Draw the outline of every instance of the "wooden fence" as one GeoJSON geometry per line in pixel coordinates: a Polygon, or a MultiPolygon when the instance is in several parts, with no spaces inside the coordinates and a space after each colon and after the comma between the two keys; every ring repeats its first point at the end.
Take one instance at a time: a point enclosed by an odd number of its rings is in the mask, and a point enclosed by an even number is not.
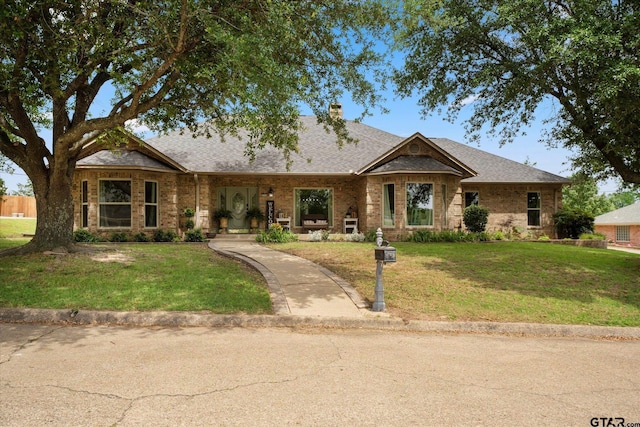
{"type": "Polygon", "coordinates": [[[35,197],[21,196],[0,196],[0,216],[9,217],[31,217],[35,218],[37,214],[35,197]]]}

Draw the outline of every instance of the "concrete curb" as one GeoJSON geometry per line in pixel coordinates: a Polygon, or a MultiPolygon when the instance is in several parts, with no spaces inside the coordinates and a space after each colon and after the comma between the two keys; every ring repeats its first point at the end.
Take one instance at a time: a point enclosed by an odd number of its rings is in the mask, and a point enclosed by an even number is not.
{"type": "Polygon", "coordinates": [[[409,332],[464,333],[558,337],[574,337],[640,340],[640,328],[632,327],[618,327],[519,323],[419,321],[410,321],[382,316],[358,318],[333,318],[280,315],[225,315],[182,312],[128,312],[38,309],[0,308],[0,323],[79,325],[99,325],[143,327],[225,327],[268,328],[315,328],[360,329],[409,332]]]}

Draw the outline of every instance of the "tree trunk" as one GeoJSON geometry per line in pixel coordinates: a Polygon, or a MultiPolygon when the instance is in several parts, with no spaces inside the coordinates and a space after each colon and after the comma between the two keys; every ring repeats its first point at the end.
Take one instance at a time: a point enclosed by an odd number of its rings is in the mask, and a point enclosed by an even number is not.
{"type": "Polygon", "coordinates": [[[73,231],[74,219],[74,206],[73,202],[71,173],[53,173],[52,171],[44,176],[39,176],[32,180],[36,200],[37,220],[35,236],[28,244],[2,252],[2,256],[56,250],[63,248],[67,251],[74,251],[73,231]]]}
{"type": "Polygon", "coordinates": [[[62,179],[57,182],[51,182],[49,188],[39,194],[34,185],[37,208],[37,222],[35,235],[30,245],[37,251],[50,250],[60,247],[71,249],[73,242],[74,209],[72,191],[72,184],[70,179],[62,179]]]}

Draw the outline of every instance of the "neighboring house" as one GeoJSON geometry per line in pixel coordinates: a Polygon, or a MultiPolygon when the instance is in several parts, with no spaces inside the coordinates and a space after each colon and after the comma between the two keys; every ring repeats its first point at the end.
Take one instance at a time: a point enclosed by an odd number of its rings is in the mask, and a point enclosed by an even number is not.
{"type": "Polygon", "coordinates": [[[640,247],[640,203],[636,203],[599,216],[595,217],[595,232],[605,234],[607,238],[607,240],[616,244],[636,246],[640,247]]]}
{"type": "Polygon", "coordinates": [[[490,210],[488,229],[509,231],[516,227],[525,232],[554,236],[552,216],[561,206],[561,187],[570,183],[567,179],[443,138],[428,138],[418,133],[406,138],[390,134],[363,124],[347,121],[348,131],[360,142],[337,148],[335,135],[328,133],[315,117],[303,116],[301,120],[305,129],[299,136],[299,153],[292,154],[293,163],[288,171],[282,154],[271,147],[258,152],[254,162],[250,164],[244,153],[246,139],[238,140],[228,135],[223,143],[218,136],[193,138],[189,132],[176,132],[142,142],[133,137],[127,147],[116,152],[105,150],[95,144],[89,145],[77,166],[74,181],[76,227],[107,234],[116,231],[152,233],[156,228],[177,230],[185,223],[181,213],[188,207],[195,209],[195,225],[207,232],[217,232],[218,223],[214,219],[214,210],[223,207],[232,212],[227,232],[249,233],[248,208],[259,207],[268,217],[262,227],[277,221],[299,233],[321,228],[340,233],[357,228],[362,231],[382,228],[387,238],[396,239],[418,229],[442,230],[463,228],[462,215],[466,206],[478,203],[490,210]]]}

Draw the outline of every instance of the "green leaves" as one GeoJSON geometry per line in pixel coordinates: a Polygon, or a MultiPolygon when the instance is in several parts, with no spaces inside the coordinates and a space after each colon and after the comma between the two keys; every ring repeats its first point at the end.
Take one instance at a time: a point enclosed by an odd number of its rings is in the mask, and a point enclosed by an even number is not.
{"type": "Polygon", "coordinates": [[[537,0],[436,0],[425,2],[406,1],[405,30],[399,34],[398,41],[407,54],[405,68],[395,73],[399,93],[406,96],[416,92],[421,94],[420,104],[425,114],[444,106],[452,119],[468,104],[473,111],[467,128],[472,139],[477,139],[487,123],[490,135],[498,135],[503,143],[511,142],[521,129],[533,121],[536,109],[542,102],[561,107],[559,114],[550,116],[547,121],[552,127],[545,140],[549,144],[561,144],[577,153],[573,164],[599,179],[618,173],[626,182],[640,183],[640,142],[637,137],[640,132],[640,36],[637,30],[640,26],[640,10],[635,2],[620,2],[584,0],[541,2],[537,0]]]}

